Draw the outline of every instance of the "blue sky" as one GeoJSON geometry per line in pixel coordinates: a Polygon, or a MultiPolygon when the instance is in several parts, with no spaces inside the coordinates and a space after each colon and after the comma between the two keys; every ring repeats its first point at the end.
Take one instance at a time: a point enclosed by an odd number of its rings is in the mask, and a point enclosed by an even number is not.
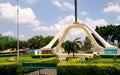
{"type": "MultiPolygon", "coordinates": [[[[36,35],[41,35],[45,36],[52,35],[56,35],[60,30],[62,28],[66,26],[68,26],[74,22],[74,0],[19,0],[19,19],[20,35],[20,39],[22,40],[26,40],[36,35]]],[[[78,0],[78,21],[89,25],[90,25],[94,30],[96,26],[101,26],[111,24],[119,25],[120,23],[120,0],[78,0]]],[[[0,0],[0,33],[2,33],[4,35],[16,36],[16,8],[17,0],[0,0]]],[[[78,29],[72,29],[67,37],[67,39],[83,36],[81,38],[83,39],[86,35],[82,30],[78,29]]]]}

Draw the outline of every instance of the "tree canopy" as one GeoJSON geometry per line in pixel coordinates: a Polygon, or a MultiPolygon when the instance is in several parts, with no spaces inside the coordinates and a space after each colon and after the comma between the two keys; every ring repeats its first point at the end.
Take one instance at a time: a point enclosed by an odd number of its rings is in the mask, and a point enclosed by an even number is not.
{"type": "Polygon", "coordinates": [[[117,25],[108,25],[106,26],[102,26],[98,27],[98,25],[95,30],[96,30],[96,32],[102,36],[105,40],[111,44],[115,44],[115,40],[117,40],[119,44],[120,40],[120,25],[115,26],[117,25]]]}
{"type": "Polygon", "coordinates": [[[74,57],[74,53],[76,53],[80,50],[82,46],[82,42],[81,42],[80,38],[75,38],[75,39],[71,41],[69,40],[66,41],[63,46],[66,52],[68,52],[68,55],[71,51],[73,53],[73,57],[74,57]]]}
{"type": "MultiPolygon", "coordinates": [[[[39,49],[43,47],[49,43],[54,37],[55,36],[48,36],[44,37],[41,35],[39,36],[34,36],[26,41],[19,40],[19,48],[21,49],[25,48],[34,49],[39,49]]],[[[12,49],[16,49],[17,47],[17,40],[12,40],[6,41],[2,39],[0,39],[0,50],[12,49]]],[[[54,47],[57,45],[58,41],[58,39],[53,46],[54,47]]]]}

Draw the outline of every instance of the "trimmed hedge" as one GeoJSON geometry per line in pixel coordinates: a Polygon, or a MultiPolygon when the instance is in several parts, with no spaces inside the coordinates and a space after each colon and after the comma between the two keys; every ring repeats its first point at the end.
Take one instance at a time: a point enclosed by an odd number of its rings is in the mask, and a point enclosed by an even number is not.
{"type": "Polygon", "coordinates": [[[84,64],[72,63],[59,63],[57,66],[57,75],[120,75],[120,69],[119,69],[115,67],[113,66],[115,65],[109,64],[88,64],[82,63],[84,64]]]}
{"type": "Polygon", "coordinates": [[[74,57],[67,57],[66,60],[70,63],[81,63],[82,62],[82,58],[78,57],[72,58],[74,57]]]}
{"type": "MultiPolygon", "coordinates": [[[[32,67],[40,68],[38,67],[42,66],[42,64],[45,65],[45,64],[50,64],[51,67],[52,66],[55,64],[56,65],[59,61],[59,59],[55,57],[51,57],[53,58],[47,58],[36,62],[32,61],[34,62],[24,62],[23,65],[25,68],[29,67],[33,68],[32,67]]],[[[49,66],[49,65],[48,65],[48,66],[49,66]]]]}
{"type": "Polygon", "coordinates": [[[57,55],[55,54],[44,54],[40,55],[32,55],[32,58],[48,58],[53,57],[57,57],[57,55]]]}
{"type": "MultiPolygon", "coordinates": [[[[0,57],[6,57],[17,56],[17,53],[3,53],[5,54],[0,54],[0,57]]],[[[19,55],[26,55],[27,54],[27,56],[32,54],[22,53],[19,53],[19,55]]]]}
{"type": "Polygon", "coordinates": [[[17,54],[16,54],[10,53],[12,54],[0,54],[0,57],[8,57],[13,56],[17,56],[17,54]]]}
{"type": "Polygon", "coordinates": [[[114,57],[119,58],[120,58],[120,55],[106,55],[104,54],[99,56],[102,58],[116,58],[114,57]]]}
{"type": "Polygon", "coordinates": [[[0,63],[0,75],[22,75],[21,65],[19,63],[13,62],[3,62],[5,63],[0,63]]]}

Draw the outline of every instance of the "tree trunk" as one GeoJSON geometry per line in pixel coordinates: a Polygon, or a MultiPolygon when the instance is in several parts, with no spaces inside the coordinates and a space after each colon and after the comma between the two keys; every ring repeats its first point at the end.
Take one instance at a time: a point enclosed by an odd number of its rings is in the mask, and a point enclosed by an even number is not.
{"type": "Polygon", "coordinates": [[[73,52],[73,59],[74,57],[74,50],[73,52]]]}

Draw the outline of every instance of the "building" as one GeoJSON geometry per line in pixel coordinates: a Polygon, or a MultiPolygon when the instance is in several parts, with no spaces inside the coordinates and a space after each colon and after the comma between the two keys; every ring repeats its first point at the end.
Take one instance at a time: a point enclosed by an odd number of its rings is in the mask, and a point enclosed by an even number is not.
{"type": "Polygon", "coordinates": [[[14,40],[18,40],[14,37],[8,36],[2,36],[2,34],[0,34],[0,39],[7,41],[14,40]]]}

